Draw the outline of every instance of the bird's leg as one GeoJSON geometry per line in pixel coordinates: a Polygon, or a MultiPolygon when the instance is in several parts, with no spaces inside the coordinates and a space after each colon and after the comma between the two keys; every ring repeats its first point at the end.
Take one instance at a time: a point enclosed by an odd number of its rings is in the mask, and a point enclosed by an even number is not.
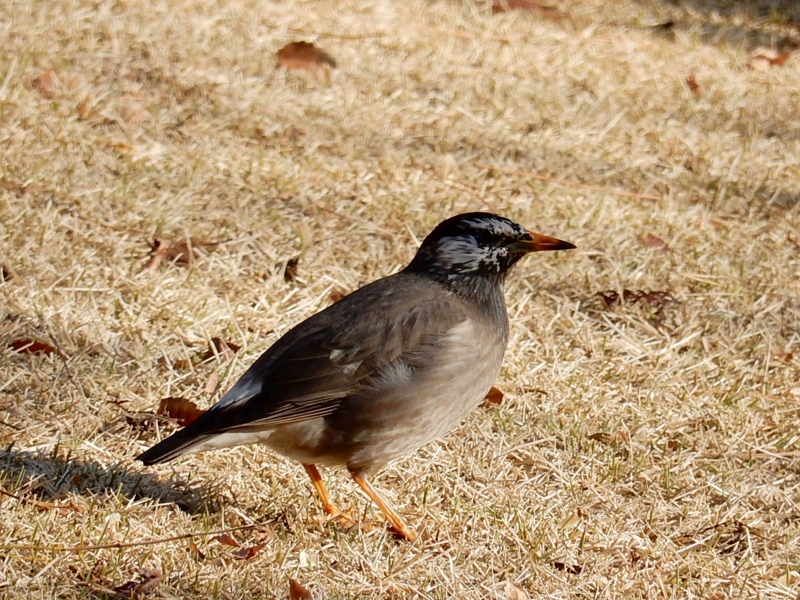
{"type": "Polygon", "coordinates": [[[341,514],[341,512],[335,504],[331,501],[330,497],[318,470],[314,464],[309,464],[303,463],[303,466],[308,474],[317,493],[322,503],[324,511],[329,515],[334,516],[341,514]]]}
{"type": "Polygon", "coordinates": [[[416,533],[410,529],[398,514],[383,498],[367,479],[355,472],[351,472],[351,477],[380,509],[388,519],[396,533],[402,538],[413,542],[416,538],[416,533]]]}

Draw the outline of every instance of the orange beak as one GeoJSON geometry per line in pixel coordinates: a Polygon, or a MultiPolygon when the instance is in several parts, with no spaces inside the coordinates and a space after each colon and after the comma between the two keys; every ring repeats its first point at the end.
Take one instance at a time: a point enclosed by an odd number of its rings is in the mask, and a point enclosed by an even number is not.
{"type": "Polygon", "coordinates": [[[571,243],[530,231],[528,232],[532,238],[531,240],[523,240],[513,243],[508,246],[509,251],[515,253],[521,253],[526,254],[532,252],[544,251],[567,250],[577,248],[571,243]]]}

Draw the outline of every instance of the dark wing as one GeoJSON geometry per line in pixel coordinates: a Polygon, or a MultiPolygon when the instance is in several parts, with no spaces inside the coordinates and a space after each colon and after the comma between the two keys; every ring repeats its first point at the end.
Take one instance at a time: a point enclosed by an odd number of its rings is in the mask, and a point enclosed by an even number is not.
{"type": "Polygon", "coordinates": [[[422,347],[436,343],[453,327],[467,318],[457,298],[445,292],[434,283],[403,272],[364,287],[296,326],[261,356],[215,406],[194,422],[138,457],[148,464],[173,458],[191,450],[196,443],[213,435],[231,431],[249,431],[328,415],[337,409],[342,399],[355,393],[381,374],[385,367],[398,360],[406,361],[413,369],[422,347]]]}

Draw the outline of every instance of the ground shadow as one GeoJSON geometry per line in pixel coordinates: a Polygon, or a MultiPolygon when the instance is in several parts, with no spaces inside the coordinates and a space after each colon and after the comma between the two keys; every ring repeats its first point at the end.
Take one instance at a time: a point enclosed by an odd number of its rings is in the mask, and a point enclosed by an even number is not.
{"type": "Polygon", "coordinates": [[[672,34],[678,30],[690,31],[696,34],[703,43],[722,44],[750,49],[762,46],[780,51],[796,49],[800,44],[800,4],[795,0],[752,0],[748,1],[728,0],[637,0],[640,4],[653,10],[655,16],[663,17],[664,21],[658,28],[661,33],[672,34]]]}
{"type": "Polygon", "coordinates": [[[0,477],[7,492],[23,497],[29,497],[42,501],[60,500],[76,495],[101,497],[110,495],[121,496],[129,500],[149,498],[163,504],[172,504],[190,514],[218,512],[215,495],[206,485],[199,487],[189,485],[185,480],[173,478],[165,479],[153,474],[128,468],[118,465],[105,466],[95,461],[73,456],[58,449],[48,453],[38,453],[10,448],[0,452],[0,477]]]}

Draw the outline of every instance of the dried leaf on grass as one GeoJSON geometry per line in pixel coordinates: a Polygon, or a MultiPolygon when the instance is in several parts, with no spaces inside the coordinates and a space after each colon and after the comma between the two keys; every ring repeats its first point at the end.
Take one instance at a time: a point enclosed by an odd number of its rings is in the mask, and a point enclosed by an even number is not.
{"type": "Polygon", "coordinates": [[[660,310],[670,304],[675,303],[678,301],[668,293],[661,291],[650,291],[632,290],[624,289],[621,298],[619,293],[613,290],[597,293],[604,303],[607,308],[615,304],[634,304],[642,302],[658,310],[660,310]]]}
{"type": "Polygon", "coordinates": [[[660,253],[665,254],[670,251],[670,247],[665,241],[658,237],[651,234],[644,236],[638,236],[639,241],[644,245],[651,248],[657,249],[660,253]]]}
{"type": "Polygon", "coordinates": [[[229,534],[225,533],[225,534],[218,535],[211,538],[211,541],[215,541],[221,544],[226,545],[232,547],[239,548],[240,544],[229,534]]]}
{"type": "Polygon", "coordinates": [[[0,283],[4,283],[16,278],[16,273],[12,268],[5,265],[1,265],[0,268],[0,283]]]}
{"type": "Polygon", "coordinates": [[[191,557],[196,560],[203,560],[206,558],[204,553],[200,550],[196,543],[190,539],[188,541],[188,550],[191,557]]]}
{"type": "Polygon", "coordinates": [[[313,597],[309,590],[301,584],[296,580],[290,577],[289,582],[289,596],[290,600],[313,600],[313,597]]]}
{"type": "Polygon", "coordinates": [[[684,78],[684,82],[689,90],[693,96],[697,97],[701,96],[701,90],[700,86],[697,81],[694,73],[690,73],[689,75],[684,78]]]}
{"type": "Polygon", "coordinates": [[[348,294],[340,289],[333,289],[328,296],[328,301],[332,304],[337,302],[343,298],[348,294]]]}
{"type": "Polygon", "coordinates": [[[579,575],[582,571],[582,565],[576,564],[570,564],[560,561],[554,561],[553,565],[555,569],[574,575],[579,575]]]}
{"type": "Polygon", "coordinates": [[[289,69],[299,69],[313,71],[322,68],[336,68],[336,61],[326,52],[317,47],[313,43],[302,41],[290,43],[279,50],[277,54],[278,64],[289,69]]]}
{"type": "Polygon", "coordinates": [[[492,405],[500,405],[504,398],[504,393],[499,389],[493,386],[489,391],[485,397],[484,403],[492,405]]]}
{"type": "Polygon", "coordinates": [[[50,99],[54,97],[58,80],[57,76],[52,68],[45,68],[31,83],[32,87],[38,91],[43,97],[50,99]]]}
{"type": "Polygon", "coordinates": [[[750,53],[749,58],[748,65],[751,69],[761,71],[766,71],[773,67],[779,67],[784,65],[792,53],[792,49],[780,52],[764,47],[757,47],[750,53]]]}
{"type": "Polygon", "coordinates": [[[9,342],[8,346],[19,353],[40,354],[51,355],[58,352],[55,347],[46,343],[30,339],[23,338],[9,342]]]}
{"type": "Polygon", "coordinates": [[[526,591],[509,581],[504,585],[504,594],[507,600],[528,600],[529,597],[526,591]]]}
{"type": "Polygon", "coordinates": [[[298,275],[298,269],[300,260],[300,256],[296,256],[288,260],[287,261],[285,266],[283,275],[284,281],[288,282],[292,282],[296,280],[298,275]]]}
{"type": "Polygon", "coordinates": [[[257,555],[259,551],[263,549],[267,544],[258,544],[258,545],[246,547],[240,547],[237,551],[233,553],[233,557],[238,560],[247,560],[257,555]]]}
{"type": "Polygon", "coordinates": [[[157,413],[159,415],[166,416],[176,420],[178,424],[185,427],[197,419],[206,411],[198,408],[196,404],[190,400],[179,397],[168,397],[161,399],[157,413]]]}
{"type": "Polygon", "coordinates": [[[180,242],[176,242],[164,237],[158,235],[154,237],[151,247],[150,257],[143,270],[150,271],[157,269],[163,263],[174,263],[180,266],[189,266],[194,264],[198,257],[195,245],[191,239],[180,242]]]}
{"type": "Polygon", "coordinates": [[[606,445],[613,445],[621,443],[626,443],[630,440],[627,432],[620,430],[614,433],[602,432],[598,432],[588,435],[588,438],[599,442],[606,445]]]}
{"type": "Polygon", "coordinates": [[[219,388],[220,384],[220,379],[219,374],[214,370],[210,375],[207,381],[206,386],[204,391],[207,396],[212,397],[216,393],[219,388]]]}
{"type": "Polygon", "coordinates": [[[112,589],[116,594],[122,597],[129,598],[134,598],[140,595],[145,595],[154,591],[163,580],[164,576],[157,570],[143,568],[140,570],[141,582],[129,581],[112,589]]]}
{"type": "Polygon", "coordinates": [[[241,347],[238,345],[215,336],[211,338],[209,348],[202,356],[202,361],[206,361],[218,356],[223,360],[230,360],[235,353],[239,351],[241,347]]]}

